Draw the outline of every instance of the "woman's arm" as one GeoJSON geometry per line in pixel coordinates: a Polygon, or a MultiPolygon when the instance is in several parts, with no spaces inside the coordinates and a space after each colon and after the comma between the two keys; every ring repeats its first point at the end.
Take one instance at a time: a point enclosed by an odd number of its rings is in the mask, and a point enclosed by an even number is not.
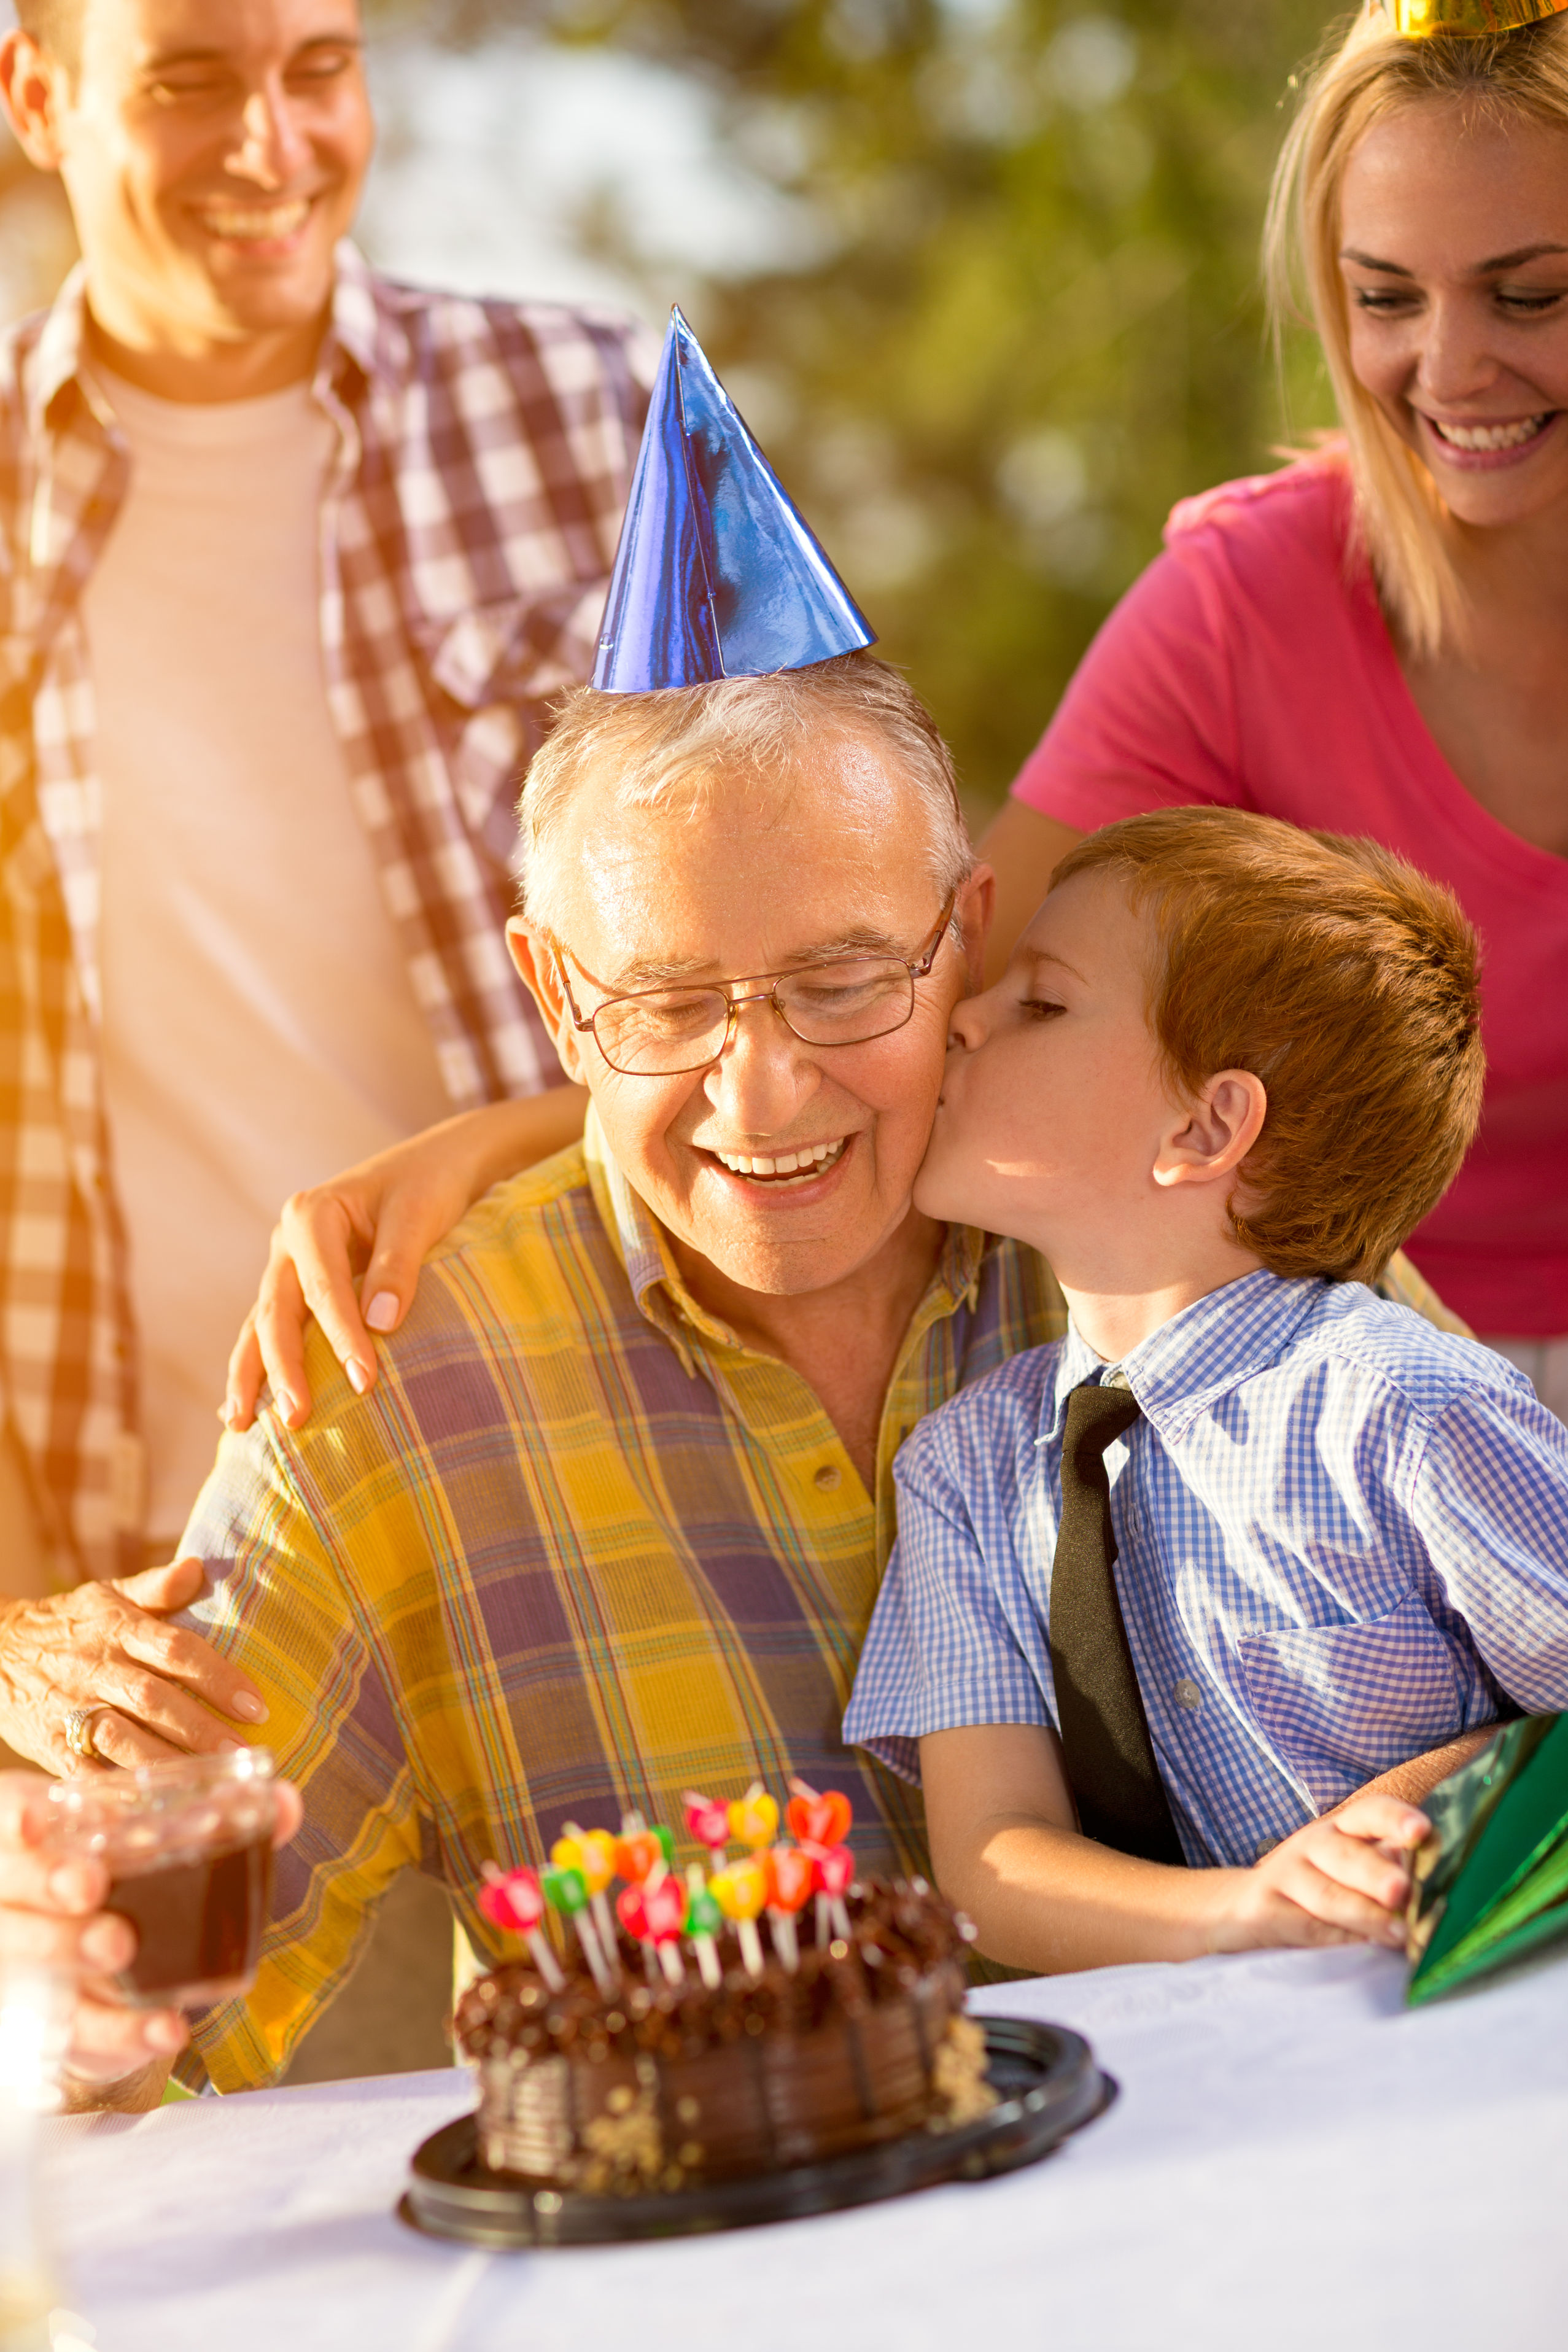
{"type": "Polygon", "coordinates": [[[1017,940],[1047,891],[1056,865],[1084,834],[1036,810],[1018,799],[1009,798],[997,814],[977,847],[977,856],[992,866],[995,875],[994,908],[985,948],[984,984],[989,988],[1000,979],[1017,940]]]}
{"type": "Polygon", "coordinates": [[[1127,1857],[1079,1834],[1055,1732],[1035,1725],[984,1726],[929,1734],[919,1744],[933,1867],[940,1885],[973,1920],[984,1954],[1008,1965],[1047,1974],[1143,1960],[1177,1960],[1224,1950],[1368,1941],[1401,1949],[1410,1872],[1404,1858],[1428,1832],[1426,1817],[1391,1795],[1369,1789],[1285,1841],[1253,1868],[1184,1870],[1127,1857]]]}
{"type": "Polygon", "coordinates": [[[250,1427],[263,1378],[270,1381],[279,1412],[291,1429],[304,1425],[312,1405],[304,1367],[304,1331],[313,1313],[356,1392],[366,1392],[377,1378],[373,1333],[395,1330],[412,1302],[423,1257],[493,1184],[568,1146],[584,1132],[586,1089],[567,1085],[455,1118],[289,1200],[275,1230],[260,1291],[231,1355],[223,1421],[236,1432],[250,1427]]]}

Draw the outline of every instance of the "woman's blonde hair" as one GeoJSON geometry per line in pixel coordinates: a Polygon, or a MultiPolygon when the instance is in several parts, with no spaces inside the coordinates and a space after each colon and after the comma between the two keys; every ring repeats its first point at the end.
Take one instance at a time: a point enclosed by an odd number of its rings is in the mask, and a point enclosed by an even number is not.
{"type": "Polygon", "coordinates": [[[1277,331],[1307,310],[1320,335],[1348,447],[1358,538],[1372,563],[1390,621],[1413,653],[1428,659],[1464,635],[1461,586],[1442,527],[1445,509],[1428,469],[1395,432],[1352,372],[1349,347],[1349,306],[1339,264],[1341,190],[1350,157],[1372,125],[1401,108],[1426,100],[1458,100],[1477,120],[1512,117],[1568,131],[1568,16],[1558,15],[1520,30],[1479,37],[1440,33],[1420,40],[1396,34],[1382,10],[1364,9],[1310,76],[1274,177],[1264,251],[1277,331]]]}

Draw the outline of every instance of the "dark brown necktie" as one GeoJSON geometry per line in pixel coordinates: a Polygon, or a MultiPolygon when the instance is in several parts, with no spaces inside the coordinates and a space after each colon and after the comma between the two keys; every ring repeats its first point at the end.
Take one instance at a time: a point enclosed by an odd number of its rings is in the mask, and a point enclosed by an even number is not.
{"type": "Polygon", "coordinates": [[[1058,1728],[1083,1833],[1123,1853],[1176,1865],[1184,1861],[1155,1759],[1112,1574],[1117,1550],[1103,1453],[1141,1414],[1131,1391],[1086,1382],[1072,1390],[1068,1402],[1062,1458],[1062,1513],[1052,1572],[1049,1627],[1058,1728]]]}

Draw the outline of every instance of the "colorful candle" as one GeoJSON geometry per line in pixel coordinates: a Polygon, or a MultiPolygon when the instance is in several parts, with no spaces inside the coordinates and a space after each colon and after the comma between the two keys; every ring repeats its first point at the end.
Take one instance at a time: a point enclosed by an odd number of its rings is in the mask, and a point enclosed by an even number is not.
{"type": "Polygon", "coordinates": [[[710,1892],[724,1916],[735,1926],[744,1965],[752,1979],[762,1976],[764,1964],[756,1922],[765,1904],[766,1874],[762,1864],[749,1856],[714,1874],[708,1884],[710,1892]]]}
{"type": "Polygon", "coordinates": [[[616,1898],[616,1911],[622,1927],[639,1945],[642,1954],[645,1975],[650,1984],[654,1981],[657,1958],[646,1916],[646,1888],[644,1884],[634,1881],[624,1886],[616,1898]]]}
{"type": "Polygon", "coordinates": [[[695,1791],[686,1790],[683,1797],[685,1823],[689,1836],[710,1853],[715,1868],[722,1865],[730,1839],[730,1809],[727,1803],[711,1800],[695,1791]]]}
{"type": "Polygon", "coordinates": [[[602,1949],[612,1958],[616,1948],[616,1933],[605,1893],[616,1873],[616,1842],[611,1833],[600,1829],[584,1831],[570,1822],[551,1850],[551,1863],[560,1868],[574,1868],[582,1874],[588,1891],[589,1902],[602,1949]]]}
{"type": "Polygon", "coordinates": [[[563,1989],[564,1979],[542,1929],[546,1906],[537,1874],[525,1866],[503,1873],[494,1862],[487,1861],[483,1865],[485,1883],[479,1891],[478,1901],[482,1915],[504,1932],[521,1936],[525,1939],[535,1969],[550,1991],[558,1992],[563,1989]]]}
{"type": "Polygon", "coordinates": [[[834,1790],[819,1792],[796,1777],[790,1780],[791,1796],[786,1808],[786,1819],[791,1834],[803,1845],[826,1849],[846,1843],[854,1815],[850,1801],[841,1791],[834,1790]]]}
{"type": "Polygon", "coordinates": [[[715,1990],[721,1982],[722,1972],[714,1940],[722,1928],[723,1916],[707,1884],[701,1865],[694,1863],[689,1866],[686,1874],[688,1893],[686,1928],[705,1986],[715,1990]]]}
{"type": "Polygon", "coordinates": [[[844,1898],[855,1877],[856,1866],[853,1852],[845,1844],[812,1849],[816,1885],[818,1888],[816,1920],[816,1940],[820,1944],[829,1941],[828,1927],[832,1936],[847,1940],[850,1935],[850,1926],[844,1898]]]}
{"type": "Polygon", "coordinates": [[[682,1881],[671,1872],[661,1870],[642,1888],[643,1910],[647,1929],[668,1981],[678,1987],[686,1980],[678,1941],[686,1922],[688,1909],[687,1890],[682,1881]]]}
{"type": "Polygon", "coordinates": [[[570,1920],[597,1988],[603,1997],[609,1998],[616,1988],[611,1959],[604,1953],[590,1913],[588,1889],[583,1873],[574,1867],[552,1866],[542,1873],[539,1880],[546,1901],[570,1920]]]}
{"type": "Polygon", "coordinates": [[[776,1801],[764,1790],[761,1783],[754,1782],[742,1798],[731,1802],[728,1808],[731,1835],[754,1853],[772,1844],[778,1832],[779,1811],[776,1801]]]}
{"type": "Polygon", "coordinates": [[[795,1916],[805,1905],[813,1889],[816,1869],[812,1856],[797,1845],[779,1844],[770,1849],[763,1860],[767,1907],[773,1945],[786,1970],[795,1973],[799,1964],[798,1939],[795,1916]]]}
{"type": "Polygon", "coordinates": [[[615,1841],[615,1867],[629,1885],[644,1885],[658,1867],[669,1867],[673,1850],[668,1832],[659,1827],[641,1824],[639,1816],[639,1826],[615,1841]]]}

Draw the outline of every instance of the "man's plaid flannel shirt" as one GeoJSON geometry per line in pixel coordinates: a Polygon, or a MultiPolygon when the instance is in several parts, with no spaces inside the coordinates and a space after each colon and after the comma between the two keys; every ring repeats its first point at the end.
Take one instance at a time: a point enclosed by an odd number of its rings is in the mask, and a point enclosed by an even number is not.
{"type": "MultiPolygon", "coordinates": [[[[650,355],[635,327],[605,314],[461,299],[390,285],[345,245],[313,392],[338,428],[338,454],[322,494],[320,618],[325,677],[355,797],[455,1108],[535,1091],[556,1076],[552,1055],[504,948],[516,779],[546,724],[548,698],[587,676],[644,413],[650,355]]],[[[128,492],[130,457],[87,362],[80,272],[52,307],[0,342],[0,1394],[62,1577],[116,1574],[141,1566],[142,1450],[136,1429],[136,1354],[99,1055],[99,816],[92,681],[79,602],[128,492]]]]}

